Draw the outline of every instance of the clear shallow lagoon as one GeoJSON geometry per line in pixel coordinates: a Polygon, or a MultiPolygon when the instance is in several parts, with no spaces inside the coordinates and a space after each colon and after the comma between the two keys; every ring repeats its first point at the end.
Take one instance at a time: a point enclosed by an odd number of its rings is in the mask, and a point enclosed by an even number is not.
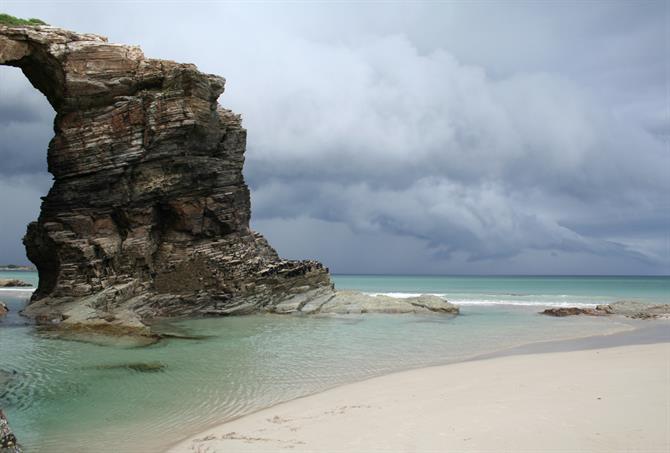
{"type": "MultiPolygon", "coordinates": [[[[631,281],[606,278],[586,283],[580,278],[550,278],[546,284],[532,278],[335,276],[337,287],[387,293],[438,293],[473,301],[490,300],[492,304],[464,304],[461,316],[368,315],[333,318],[264,315],[182,321],[175,325],[185,332],[206,336],[197,340],[168,340],[148,347],[128,348],[45,338],[15,317],[0,325],[0,370],[11,373],[9,383],[0,374],[0,405],[6,410],[18,438],[32,452],[76,451],[81,452],[159,451],[184,437],[231,418],[267,406],[344,383],[409,368],[446,363],[524,343],[607,333],[636,326],[639,322],[582,317],[557,319],[536,315],[540,305],[564,302],[564,296],[582,298],[584,303],[627,299],[661,301],[668,293],[669,278],[636,278],[631,281]],[[161,364],[163,371],[145,372],[113,366],[136,363],[161,364]],[[500,301],[524,299],[525,305],[500,305],[500,301]]],[[[16,309],[24,302],[30,293],[2,292],[0,298],[16,309]]]]}

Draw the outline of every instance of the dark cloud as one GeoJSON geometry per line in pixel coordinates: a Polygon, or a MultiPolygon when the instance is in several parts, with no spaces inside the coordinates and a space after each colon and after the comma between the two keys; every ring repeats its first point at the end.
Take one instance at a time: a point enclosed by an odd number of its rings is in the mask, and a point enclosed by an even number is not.
{"type": "Polygon", "coordinates": [[[19,175],[15,176],[0,176],[0,206],[2,210],[0,217],[0,263],[28,263],[21,240],[25,233],[28,223],[37,219],[41,201],[40,197],[46,194],[48,187],[44,188],[44,182],[48,179],[47,175],[19,175]]]}
{"type": "Polygon", "coordinates": [[[22,104],[19,99],[5,99],[5,94],[3,89],[0,104],[0,125],[5,125],[15,123],[30,123],[39,122],[41,118],[41,112],[37,111],[28,105],[22,104]]]}
{"type": "Polygon", "coordinates": [[[0,75],[0,125],[5,125],[17,123],[44,123],[45,121],[52,122],[54,114],[53,110],[42,94],[35,90],[18,68],[3,66],[0,75]]]}
{"type": "MultiPolygon", "coordinates": [[[[25,4],[9,1],[6,8],[15,15],[36,16],[65,27],[108,35],[114,41],[140,44],[149,56],[195,62],[203,70],[224,75],[229,82],[221,103],[241,113],[250,134],[245,174],[252,189],[254,224],[288,257],[320,257],[338,272],[621,273],[670,272],[668,197],[670,191],[669,108],[670,7],[667,2],[457,2],[410,4],[264,4],[200,3],[196,4],[104,3],[25,4]]],[[[0,124],[3,160],[11,162],[0,171],[0,179],[39,171],[50,132],[51,114],[43,103],[29,101],[23,86],[0,96],[0,124]]],[[[29,185],[17,187],[30,197],[29,185]]]]}
{"type": "Polygon", "coordinates": [[[32,87],[20,70],[16,68],[0,66],[0,163],[0,177],[6,177],[24,174],[44,174],[46,170],[46,149],[49,141],[53,135],[52,128],[54,112],[44,96],[32,87]]]}

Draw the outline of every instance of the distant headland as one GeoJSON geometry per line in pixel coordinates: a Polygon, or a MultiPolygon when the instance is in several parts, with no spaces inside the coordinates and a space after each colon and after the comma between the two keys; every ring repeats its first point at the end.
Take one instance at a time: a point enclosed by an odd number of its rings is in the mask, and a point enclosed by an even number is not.
{"type": "Polygon", "coordinates": [[[33,272],[37,270],[35,266],[33,265],[27,265],[7,264],[0,264],[0,271],[31,271],[33,272]]]}

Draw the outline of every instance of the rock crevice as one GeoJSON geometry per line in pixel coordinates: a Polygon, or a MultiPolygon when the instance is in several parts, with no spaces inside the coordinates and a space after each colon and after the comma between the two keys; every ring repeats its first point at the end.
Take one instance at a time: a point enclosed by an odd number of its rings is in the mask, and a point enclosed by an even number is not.
{"type": "Polygon", "coordinates": [[[55,110],[54,135],[48,147],[48,168],[55,182],[43,201],[39,219],[29,225],[24,241],[28,255],[39,271],[39,284],[25,313],[41,319],[59,319],[67,323],[131,323],[157,317],[209,313],[234,314],[268,310],[300,293],[305,298],[333,291],[328,270],[317,261],[290,261],[281,259],[267,241],[249,228],[250,208],[249,192],[242,175],[247,134],[238,115],[218,105],[217,100],[224,90],[225,79],[201,72],[193,65],[146,58],[138,47],[108,43],[104,37],[45,26],[0,27],[0,64],[19,67],[35,87],[44,94],[55,110]]]}

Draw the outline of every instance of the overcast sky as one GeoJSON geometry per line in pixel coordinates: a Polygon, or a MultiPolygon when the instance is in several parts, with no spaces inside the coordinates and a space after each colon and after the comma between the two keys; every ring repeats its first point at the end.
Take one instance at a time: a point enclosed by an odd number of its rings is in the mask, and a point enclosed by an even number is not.
{"type": "MultiPolygon", "coordinates": [[[[203,71],[224,75],[228,83],[219,103],[242,114],[249,133],[245,177],[252,190],[252,224],[287,258],[319,258],[336,273],[669,274],[670,266],[670,1],[487,2],[262,4],[208,2],[39,2],[2,0],[0,9],[19,17],[39,17],[52,25],[109,36],[111,42],[141,45],[146,56],[195,63],[203,71]]],[[[0,67],[0,261],[27,262],[21,240],[28,222],[38,217],[40,199],[52,182],[46,170],[46,146],[52,134],[53,110],[16,68],[0,67]]]]}

